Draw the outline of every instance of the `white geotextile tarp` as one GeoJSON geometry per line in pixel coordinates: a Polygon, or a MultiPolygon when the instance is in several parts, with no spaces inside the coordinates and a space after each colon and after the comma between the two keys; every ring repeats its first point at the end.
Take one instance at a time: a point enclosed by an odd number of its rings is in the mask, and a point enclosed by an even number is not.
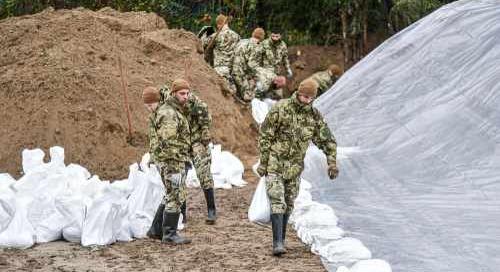
{"type": "MultiPolygon", "coordinates": [[[[50,150],[50,163],[43,163],[44,153],[41,149],[23,150],[23,176],[17,181],[5,173],[0,173],[0,247],[29,248],[35,243],[40,243],[63,239],[73,242],[80,243],[84,246],[97,245],[106,245],[119,241],[129,241],[135,238],[145,238],[157,208],[164,196],[164,186],[156,167],[149,164],[149,154],[144,155],[140,164],[131,164],[128,178],[112,182],[100,180],[98,176],[92,176],[87,169],[77,164],[64,165],[64,148],[53,146],[50,150]]],[[[229,188],[233,185],[242,186],[246,184],[242,179],[243,167],[241,163],[235,156],[216,145],[212,157],[218,170],[217,175],[220,184],[230,184],[222,188],[229,188]]],[[[184,228],[180,217],[178,229],[184,228]]]]}
{"type": "Polygon", "coordinates": [[[340,176],[333,184],[321,172],[326,171],[319,155],[311,157],[303,177],[314,183],[311,192],[314,199],[334,207],[345,230],[355,230],[353,236],[361,240],[375,255],[391,263],[395,271],[425,272],[430,271],[475,271],[496,272],[500,266],[500,142],[500,0],[466,0],[454,2],[441,8],[389,39],[344,74],[331,89],[316,100],[315,105],[322,112],[340,144],[344,146],[358,146],[359,152],[339,161],[340,176]]]}

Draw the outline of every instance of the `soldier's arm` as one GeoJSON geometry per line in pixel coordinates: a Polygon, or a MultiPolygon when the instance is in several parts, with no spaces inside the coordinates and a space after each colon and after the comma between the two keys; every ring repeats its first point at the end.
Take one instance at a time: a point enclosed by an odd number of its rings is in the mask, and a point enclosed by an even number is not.
{"type": "Polygon", "coordinates": [[[327,160],[328,165],[335,165],[336,163],[337,145],[336,140],[334,136],[331,132],[323,118],[321,114],[315,108],[315,116],[317,123],[313,138],[313,143],[325,153],[327,160]]]}
{"type": "Polygon", "coordinates": [[[285,67],[287,71],[291,71],[291,67],[288,56],[288,49],[286,45],[287,44],[283,44],[283,58],[282,60],[283,64],[285,67]]]}
{"type": "Polygon", "coordinates": [[[269,157],[270,149],[276,137],[276,132],[279,121],[279,110],[277,106],[273,106],[267,115],[261,127],[260,134],[259,142],[260,160],[261,165],[267,168],[267,165],[269,157]]]}

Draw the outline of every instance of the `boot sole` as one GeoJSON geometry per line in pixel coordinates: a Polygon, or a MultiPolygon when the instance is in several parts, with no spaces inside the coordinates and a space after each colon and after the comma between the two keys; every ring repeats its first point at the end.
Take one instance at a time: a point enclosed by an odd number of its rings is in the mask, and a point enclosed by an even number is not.
{"type": "Polygon", "coordinates": [[[214,225],[216,222],[216,220],[207,220],[204,222],[208,225],[214,225]]]}
{"type": "Polygon", "coordinates": [[[177,243],[173,241],[163,241],[162,239],[161,243],[169,245],[181,245],[190,244],[191,242],[190,240],[182,243],[177,243]]]}
{"type": "Polygon", "coordinates": [[[284,250],[280,251],[282,250],[278,251],[273,251],[273,255],[275,256],[279,256],[278,257],[286,253],[286,251],[284,250]]]}

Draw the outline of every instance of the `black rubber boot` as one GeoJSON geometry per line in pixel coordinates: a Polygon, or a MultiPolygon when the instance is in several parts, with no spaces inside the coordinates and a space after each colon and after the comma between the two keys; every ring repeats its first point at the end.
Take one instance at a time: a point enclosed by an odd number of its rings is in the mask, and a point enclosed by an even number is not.
{"type": "Polygon", "coordinates": [[[186,212],[187,206],[186,202],[185,200],[181,206],[181,213],[183,217],[182,222],[184,225],[187,221],[187,210],[186,212]]]}
{"type": "Polygon", "coordinates": [[[147,233],[147,237],[154,239],[161,239],[162,237],[162,231],[163,213],[165,208],[165,204],[160,204],[156,212],[151,226],[147,233]]]}
{"type": "Polygon", "coordinates": [[[182,244],[186,244],[191,242],[191,240],[183,237],[177,234],[177,227],[180,214],[181,213],[170,213],[165,211],[163,214],[163,232],[162,243],[166,243],[176,245],[182,244]]]}
{"type": "Polygon", "coordinates": [[[283,217],[283,226],[282,235],[283,239],[282,237],[284,248],[285,246],[286,232],[287,228],[288,220],[290,216],[290,214],[284,214],[283,217]]]}
{"type": "Polygon", "coordinates": [[[216,220],[216,207],[215,202],[214,189],[212,188],[208,189],[204,189],[204,193],[207,205],[207,209],[208,213],[207,216],[206,223],[212,225],[210,224],[215,224],[216,220]]]}
{"type": "Polygon", "coordinates": [[[283,241],[283,214],[271,214],[272,229],[273,237],[273,255],[276,256],[280,256],[285,253],[285,251],[283,241]]]}

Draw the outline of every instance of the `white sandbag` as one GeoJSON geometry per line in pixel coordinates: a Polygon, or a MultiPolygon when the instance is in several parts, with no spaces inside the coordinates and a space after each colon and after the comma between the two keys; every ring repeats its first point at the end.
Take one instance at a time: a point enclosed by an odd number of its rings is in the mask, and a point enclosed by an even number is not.
{"type": "Polygon", "coordinates": [[[43,193],[33,198],[33,200],[27,211],[28,219],[35,231],[36,237],[36,242],[39,243],[54,241],[62,238],[62,230],[65,225],[65,218],[56,210],[53,196],[50,193],[42,191],[43,193]]]}
{"type": "Polygon", "coordinates": [[[297,209],[294,213],[294,229],[299,230],[302,228],[310,229],[317,226],[332,227],[336,226],[338,223],[338,219],[334,212],[332,208],[327,205],[314,202],[316,203],[311,204],[302,209],[304,210],[297,209]]]}
{"type": "Polygon", "coordinates": [[[83,223],[86,213],[86,203],[90,203],[90,199],[80,194],[68,194],[66,195],[62,195],[55,198],[55,206],[57,211],[63,216],[65,224],[62,230],[62,235],[64,239],[71,242],[80,243],[81,240],[83,223]]]}
{"type": "Polygon", "coordinates": [[[121,225],[121,221],[117,217],[120,212],[120,194],[113,190],[111,186],[106,186],[99,196],[95,197],[92,202],[87,208],[87,212],[83,224],[81,242],[82,246],[99,245],[106,245],[114,243],[121,225]]]}
{"type": "Polygon", "coordinates": [[[264,122],[266,116],[271,108],[276,102],[275,100],[267,99],[264,100],[264,101],[254,98],[251,102],[252,111],[252,115],[255,121],[260,125],[264,122]]]}
{"type": "Polygon", "coordinates": [[[130,226],[133,237],[140,238],[145,238],[148,230],[151,225],[156,210],[161,201],[164,196],[164,188],[158,171],[153,167],[149,168],[148,173],[140,171],[137,164],[130,165],[129,181],[133,185],[134,189],[129,198],[128,206],[130,226]]]}
{"type": "Polygon", "coordinates": [[[362,260],[357,262],[350,268],[350,272],[392,272],[392,270],[390,264],[383,260],[379,259],[371,259],[367,260],[362,260]]]}
{"type": "Polygon", "coordinates": [[[114,222],[116,230],[116,240],[125,242],[133,240],[129,218],[128,202],[128,198],[133,191],[133,187],[127,179],[123,180],[118,180],[111,183],[110,187],[122,196],[122,197],[118,204],[120,207],[119,211],[117,215],[116,221],[114,222]]]}
{"type": "Polygon", "coordinates": [[[189,188],[197,188],[201,187],[200,182],[197,176],[195,168],[194,167],[188,171],[186,179],[186,186],[189,188]]]}
{"type": "Polygon", "coordinates": [[[0,173],[0,192],[1,192],[5,189],[9,187],[16,181],[10,174],[6,173],[0,173]]]}
{"type": "Polygon", "coordinates": [[[15,195],[13,191],[9,188],[8,187],[3,189],[0,192],[0,233],[4,231],[9,225],[11,221],[14,217],[16,210],[15,199],[15,195]]]}
{"type": "Polygon", "coordinates": [[[64,161],[65,157],[64,152],[64,148],[63,148],[59,146],[54,146],[49,149],[50,158],[50,162],[48,163],[52,166],[50,167],[65,167],[64,161]]]}
{"type": "Polygon", "coordinates": [[[214,187],[219,188],[230,189],[233,185],[240,187],[245,186],[247,183],[243,179],[244,167],[241,161],[235,156],[231,153],[227,151],[221,151],[221,145],[214,145],[211,150],[211,159],[212,157],[211,170],[212,176],[214,180],[214,187]]]}
{"type": "Polygon", "coordinates": [[[312,245],[311,250],[314,253],[319,254],[319,248],[334,240],[342,239],[344,235],[344,230],[338,227],[326,226],[328,227],[322,226],[318,226],[309,229],[305,228],[302,228],[297,231],[297,235],[305,244],[312,245]]]}
{"type": "Polygon", "coordinates": [[[270,220],[271,208],[269,198],[266,191],[266,186],[265,182],[266,182],[263,176],[259,181],[254,194],[249,208],[248,215],[249,220],[252,222],[268,223],[270,220]]]}
{"type": "Polygon", "coordinates": [[[42,150],[37,148],[38,149],[24,149],[22,152],[22,166],[24,174],[26,174],[44,164],[43,160],[45,156],[45,154],[42,150]]]}
{"type": "Polygon", "coordinates": [[[344,264],[358,262],[356,261],[371,259],[371,252],[363,245],[361,241],[355,238],[346,237],[341,239],[333,241],[324,246],[318,250],[318,253],[330,263],[342,263],[344,264]]]}
{"type": "Polygon", "coordinates": [[[337,268],[336,272],[351,272],[350,269],[345,266],[341,266],[337,268]]]}
{"type": "Polygon", "coordinates": [[[15,206],[16,211],[13,218],[8,226],[4,231],[0,233],[0,247],[14,248],[18,248],[23,249],[31,247],[35,242],[35,233],[33,228],[27,217],[27,209],[30,204],[32,199],[28,197],[21,197],[15,199],[15,206]]]}

